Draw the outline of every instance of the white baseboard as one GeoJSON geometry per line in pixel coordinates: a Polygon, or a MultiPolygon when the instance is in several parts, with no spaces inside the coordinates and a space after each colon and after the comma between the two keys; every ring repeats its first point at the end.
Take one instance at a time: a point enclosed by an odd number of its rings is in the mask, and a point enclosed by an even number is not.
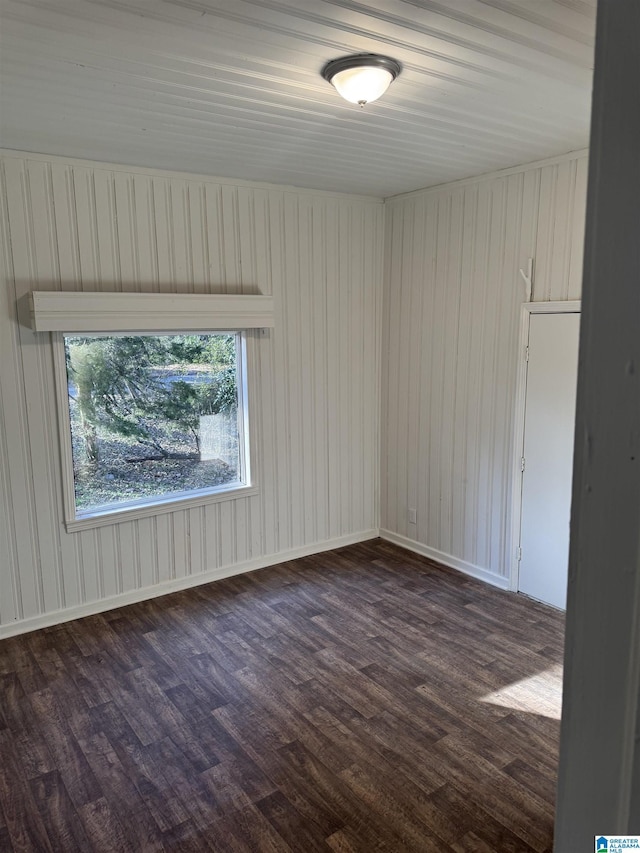
{"type": "Polygon", "coordinates": [[[509,579],[475,565],[404,536],[385,529],[380,529],[379,536],[383,539],[398,545],[467,575],[483,581],[506,591],[509,587],[509,579]]]}
{"type": "Polygon", "coordinates": [[[0,639],[59,624],[147,600],[233,576],[250,572],[273,565],[376,538],[380,535],[378,529],[370,529],[359,533],[347,535],[306,546],[197,574],[130,591],[92,602],[43,614],[0,626],[0,639]]]}

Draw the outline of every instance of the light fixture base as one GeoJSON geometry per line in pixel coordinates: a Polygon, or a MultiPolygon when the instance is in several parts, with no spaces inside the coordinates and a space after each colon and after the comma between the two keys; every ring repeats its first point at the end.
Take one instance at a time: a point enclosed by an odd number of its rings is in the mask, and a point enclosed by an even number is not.
{"type": "Polygon", "coordinates": [[[333,85],[343,98],[362,107],[367,103],[375,100],[383,94],[391,83],[402,72],[400,63],[389,57],[376,54],[354,54],[329,61],[323,68],[321,72],[322,77],[333,85]]]}

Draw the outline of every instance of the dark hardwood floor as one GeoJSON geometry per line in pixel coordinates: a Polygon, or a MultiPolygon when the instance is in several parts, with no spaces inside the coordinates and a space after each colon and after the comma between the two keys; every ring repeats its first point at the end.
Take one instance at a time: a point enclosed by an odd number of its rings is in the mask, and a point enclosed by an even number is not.
{"type": "Polygon", "coordinates": [[[493,589],[377,539],[0,642],[0,850],[31,851],[322,851],[472,851],[498,853],[551,850],[559,724],[557,718],[564,621],[559,613],[521,597],[493,589]]]}

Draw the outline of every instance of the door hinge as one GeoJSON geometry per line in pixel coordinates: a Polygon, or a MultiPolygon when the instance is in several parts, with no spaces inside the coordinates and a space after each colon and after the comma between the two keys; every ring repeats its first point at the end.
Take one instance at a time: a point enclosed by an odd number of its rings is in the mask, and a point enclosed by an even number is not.
{"type": "Polygon", "coordinates": [[[525,351],[525,361],[528,362],[529,360],[529,346],[526,346],[525,351]]]}
{"type": "Polygon", "coordinates": [[[525,470],[526,463],[524,457],[522,457],[521,460],[521,472],[524,472],[525,470]]]}
{"type": "Polygon", "coordinates": [[[520,547],[517,548],[516,557],[516,558],[519,563],[522,559],[522,548],[520,547]]]}

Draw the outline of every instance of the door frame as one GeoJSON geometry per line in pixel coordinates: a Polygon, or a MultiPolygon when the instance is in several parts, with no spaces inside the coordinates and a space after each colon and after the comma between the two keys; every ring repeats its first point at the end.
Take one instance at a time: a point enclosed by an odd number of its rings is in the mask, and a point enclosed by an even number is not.
{"type": "Polygon", "coordinates": [[[531,315],[539,314],[581,313],[581,300],[569,300],[565,301],[529,302],[522,303],[521,312],[518,354],[518,369],[516,385],[516,402],[514,427],[511,532],[509,590],[518,591],[520,562],[519,555],[521,526],[523,473],[521,466],[524,450],[525,413],[528,367],[527,351],[529,343],[531,315]]]}

